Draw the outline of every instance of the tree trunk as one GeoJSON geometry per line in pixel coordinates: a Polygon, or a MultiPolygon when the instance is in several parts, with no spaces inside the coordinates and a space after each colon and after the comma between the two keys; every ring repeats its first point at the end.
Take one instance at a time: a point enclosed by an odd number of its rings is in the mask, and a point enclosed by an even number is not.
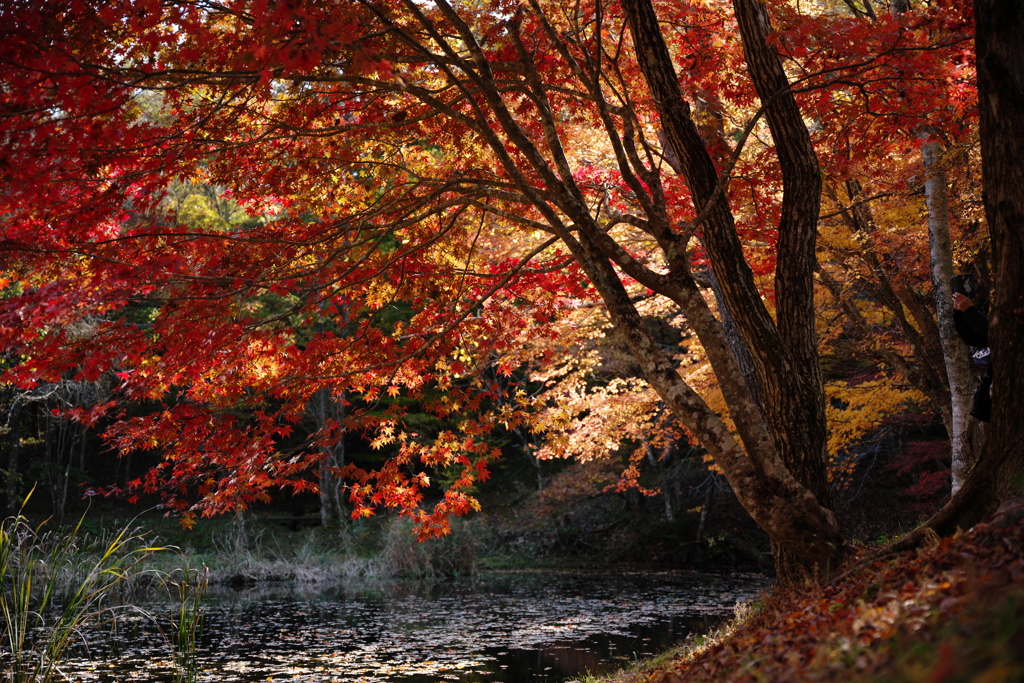
{"type": "Polygon", "coordinates": [[[674,462],[673,454],[675,447],[673,443],[664,447],[660,457],[655,455],[654,450],[646,439],[643,444],[648,461],[657,474],[662,495],[666,520],[673,523],[676,519],[679,508],[678,501],[678,479],[674,462]]]}
{"type": "Polygon", "coordinates": [[[991,238],[994,270],[994,295],[989,329],[994,365],[992,422],[984,452],[986,458],[999,462],[995,489],[999,500],[1021,495],[1024,490],[1024,441],[1021,437],[1021,426],[1024,415],[1024,163],[1024,34],[1024,5],[1018,0],[975,0],[976,40],[984,201],[991,238]]]}
{"type": "Polygon", "coordinates": [[[242,554],[247,552],[249,539],[248,534],[245,514],[245,510],[241,507],[235,507],[235,513],[233,543],[233,548],[236,553],[242,554]]]}
{"type": "Polygon", "coordinates": [[[6,471],[4,473],[4,481],[6,515],[13,515],[17,513],[20,503],[18,499],[18,483],[20,478],[19,469],[19,453],[21,437],[21,417],[24,404],[19,400],[19,396],[15,395],[14,401],[8,413],[8,435],[9,445],[6,471]]]}
{"type": "MultiPolygon", "coordinates": [[[[966,354],[954,327],[951,308],[952,294],[950,282],[953,275],[952,250],[946,175],[941,165],[942,145],[935,137],[936,131],[925,125],[919,132],[925,181],[930,251],[930,265],[939,336],[949,392],[950,408],[942,412],[950,440],[952,460],[952,495],[958,491],[978,454],[971,451],[971,441],[967,433],[973,381],[966,354]]],[[[911,10],[907,0],[893,0],[890,5],[891,15],[897,16],[911,10]]]]}
{"type": "Polygon", "coordinates": [[[956,495],[923,526],[896,545],[902,547],[917,544],[929,529],[944,535],[972,526],[1009,500],[1024,497],[1024,441],[1021,437],[1021,425],[1024,420],[1024,166],[1019,161],[1024,158],[1024,28],[1024,5],[1017,0],[975,0],[977,65],[984,202],[992,243],[994,292],[989,332],[993,357],[992,418],[987,439],[978,462],[956,495]]]}
{"type": "MultiPolygon", "coordinates": [[[[819,168],[808,133],[786,79],[778,53],[765,40],[770,28],[764,8],[752,0],[734,1],[750,75],[764,105],[783,178],[776,275],[777,321],[765,309],[740,243],[725,193],[714,194],[719,177],[683,97],[651,0],[624,0],[623,5],[642,72],[659,110],[664,135],[686,179],[699,212],[708,216],[701,227],[714,270],[718,273],[723,298],[750,352],[756,367],[764,415],[757,409],[717,320],[706,323],[684,280],[677,298],[707,351],[749,456],[737,452],[704,415],[699,418],[717,444],[702,440],[722,467],[743,505],[785,553],[776,557],[781,580],[793,579],[836,565],[842,556],[842,538],[834,519],[824,464],[826,433],[823,388],[814,329],[813,280],[816,232],[821,186],[819,168]],[[767,430],[770,443],[764,443],[763,431],[767,430]]],[[[652,385],[688,428],[694,428],[693,402],[673,369],[653,358],[651,341],[633,338],[630,345],[652,385]]],[[[631,316],[599,286],[617,328],[628,333],[631,316]]]]}
{"type": "Polygon", "coordinates": [[[760,385],[751,353],[741,335],[733,317],[730,312],[714,269],[710,268],[708,272],[708,280],[717,302],[724,334],[734,355],[749,389],[753,400],[763,415],[760,385]]]}
{"type": "Polygon", "coordinates": [[[310,400],[309,411],[313,416],[318,430],[329,429],[333,423],[336,439],[333,443],[320,445],[319,449],[323,457],[318,474],[319,478],[320,512],[322,526],[326,528],[337,527],[345,514],[341,493],[341,482],[337,475],[337,470],[345,464],[345,451],[344,436],[336,426],[344,416],[344,408],[333,397],[329,388],[321,388],[310,400]]]}
{"type": "MultiPolygon", "coordinates": [[[[949,434],[954,433],[947,378],[936,325],[929,310],[925,308],[914,293],[905,286],[897,287],[893,283],[898,274],[894,266],[878,258],[869,244],[859,255],[874,277],[871,285],[865,288],[868,294],[891,311],[902,333],[914,350],[911,356],[904,356],[884,344],[875,346],[871,337],[877,334],[861,313],[854,298],[844,293],[842,285],[823,271],[818,274],[822,283],[839,303],[868,351],[875,356],[877,361],[889,366],[926,395],[941,418],[949,434]]],[[[840,208],[850,201],[850,206],[840,210],[844,220],[852,232],[867,240],[875,233],[875,226],[868,201],[859,201],[862,189],[858,181],[850,180],[846,182],[846,200],[842,199],[835,188],[828,188],[829,195],[840,208]]]]}
{"type": "Polygon", "coordinates": [[[949,201],[946,191],[946,174],[941,165],[942,145],[930,136],[930,131],[924,131],[925,140],[921,144],[921,155],[925,172],[924,191],[928,209],[928,241],[931,253],[932,288],[935,294],[935,316],[938,321],[940,343],[949,386],[950,408],[949,441],[953,458],[953,493],[959,491],[971,467],[977,459],[977,454],[971,451],[971,443],[967,433],[970,415],[973,378],[966,352],[953,324],[953,291],[950,281],[953,276],[953,247],[949,226],[949,201]]]}
{"type": "MultiPolygon", "coordinates": [[[[797,480],[771,447],[771,442],[734,361],[729,372],[715,368],[724,392],[736,394],[730,404],[738,427],[752,435],[743,449],[721,420],[683,380],[671,359],[659,347],[637,312],[611,264],[588,242],[577,242],[567,235],[564,240],[604,301],[613,324],[622,335],[649,382],[669,408],[708,450],[722,468],[738,499],[752,517],[786,553],[776,565],[779,580],[784,583],[827,572],[841,561],[844,551],[844,542],[832,510],[822,506],[812,491],[797,480]]],[[[718,326],[718,340],[711,347],[702,339],[709,356],[723,353],[731,356],[718,326]]],[[[693,323],[699,310],[692,306],[686,312],[693,323]]],[[[698,335],[704,324],[698,321],[698,335]]]]}

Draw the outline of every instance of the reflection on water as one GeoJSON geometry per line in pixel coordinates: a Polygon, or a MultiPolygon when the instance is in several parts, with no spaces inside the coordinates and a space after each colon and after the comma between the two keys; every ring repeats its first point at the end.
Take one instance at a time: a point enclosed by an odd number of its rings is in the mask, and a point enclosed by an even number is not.
{"type": "MultiPolygon", "coordinates": [[[[370,595],[334,591],[310,597],[280,587],[274,592],[227,592],[212,594],[207,602],[200,655],[203,681],[231,682],[280,681],[427,683],[454,681],[465,683],[553,683],[585,672],[598,673],[617,668],[633,658],[665,649],[693,632],[703,632],[729,614],[737,601],[748,601],[768,586],[765,578],[755,575],[704,575],[692,573],[634,573],[607,575],[543,572],[488,573],[471,581],[438,585],[400,583],[370,595]]],[[[148,620],[139,620],[134,627],[119,633],[123,649],[113,668],[83,659],[72,663],[73,681],[170,681],[167,648],[148,620]]]]}

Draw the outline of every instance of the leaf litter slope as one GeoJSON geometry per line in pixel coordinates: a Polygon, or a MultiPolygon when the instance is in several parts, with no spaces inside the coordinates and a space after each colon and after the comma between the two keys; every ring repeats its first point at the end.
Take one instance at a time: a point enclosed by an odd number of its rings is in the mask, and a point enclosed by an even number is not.
{"type": "Polygon", "coordinates": [[[1003,509],[992,521],[923,549],[874,560],[866,551],[860,563],[830,584],[800,586],[775,594],[761,610],[705,649],[684,655],[664,666],[650,667],[615,679],[620,682],[679,683],[769,681],[917,681],[933,683],[968,681],[987,683],[1024,680],[1024,504],[1003,509]]]}

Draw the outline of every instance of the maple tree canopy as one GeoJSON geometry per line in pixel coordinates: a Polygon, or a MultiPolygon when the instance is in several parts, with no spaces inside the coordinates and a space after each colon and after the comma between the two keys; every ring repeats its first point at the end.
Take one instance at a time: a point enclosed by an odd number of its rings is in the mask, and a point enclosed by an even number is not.
{"type": "Polygon", "coordinates": [[[1,380],[25,389],[47,382],[117,378],[112,400],[67,412],[85,424],[106,424],[105,440],[119,451],[153,450],[164,460],[134,487],[164,493],[175,510],[208,514],[264,499],[270,486],[312,487],[305,474],[321,455],[316,443],[286,452],[279,450],[317,392],[327,390],[348,409],[343,420],[326,420],[314,440],[326,444],[358,429],[397,453],[375,472],[346,466],[357,516],[388,505],[419,519],[423,533],[444,533],[448,516],[478,507],[466,490],[497,454],[480,436],[498,427],[557,427],[516,385],[486,378],[485,365],[508,375],[524,362],[544,363],[544,347],[572,312],[599,302],[676,420],[708,450],[777,547],[809,563],[836,557],[843,542],[830,506],[825,469],[827,426],[817,347],[814,278],[822,181],[879,175],[893,189],[913,186],[912,170],[893,161],[913,153],[922,129],[958,145],[977,132],[970,8],[947,2],[890,17],[855,2],[761,5],[755,2],[496,0],[361,0],[352,2],[115,0],[4,4],[0,9],[2,285],[0,341],[7,360],[1,380]],[[641,320],[648,299],[683,312],[714,371],[723,402],[717,411],[690,385],[641,320]],[[461,429],[428,440],[404,428],[400,403],[388,398],[411,397],[439,415],[461,415],[461,429]],[[408,464],[461,465],[464,471],[433,510],[419,509],[427,477],[408,464]],[[737,325],[734,334],[722,327],[726,310],[737,325]],[[128,403],[149,405],[151,410],[125,412],[128,403]]]}

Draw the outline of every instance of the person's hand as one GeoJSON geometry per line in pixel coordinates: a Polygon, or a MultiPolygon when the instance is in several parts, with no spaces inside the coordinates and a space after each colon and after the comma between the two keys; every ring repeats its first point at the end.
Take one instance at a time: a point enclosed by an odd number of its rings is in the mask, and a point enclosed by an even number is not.
{"type": "Polygon", "coordinates": [[[967,310],[973,306],[973,301],[963,294],[958,292],[953,294],[953,308],[962,312],[967,310]]]}

